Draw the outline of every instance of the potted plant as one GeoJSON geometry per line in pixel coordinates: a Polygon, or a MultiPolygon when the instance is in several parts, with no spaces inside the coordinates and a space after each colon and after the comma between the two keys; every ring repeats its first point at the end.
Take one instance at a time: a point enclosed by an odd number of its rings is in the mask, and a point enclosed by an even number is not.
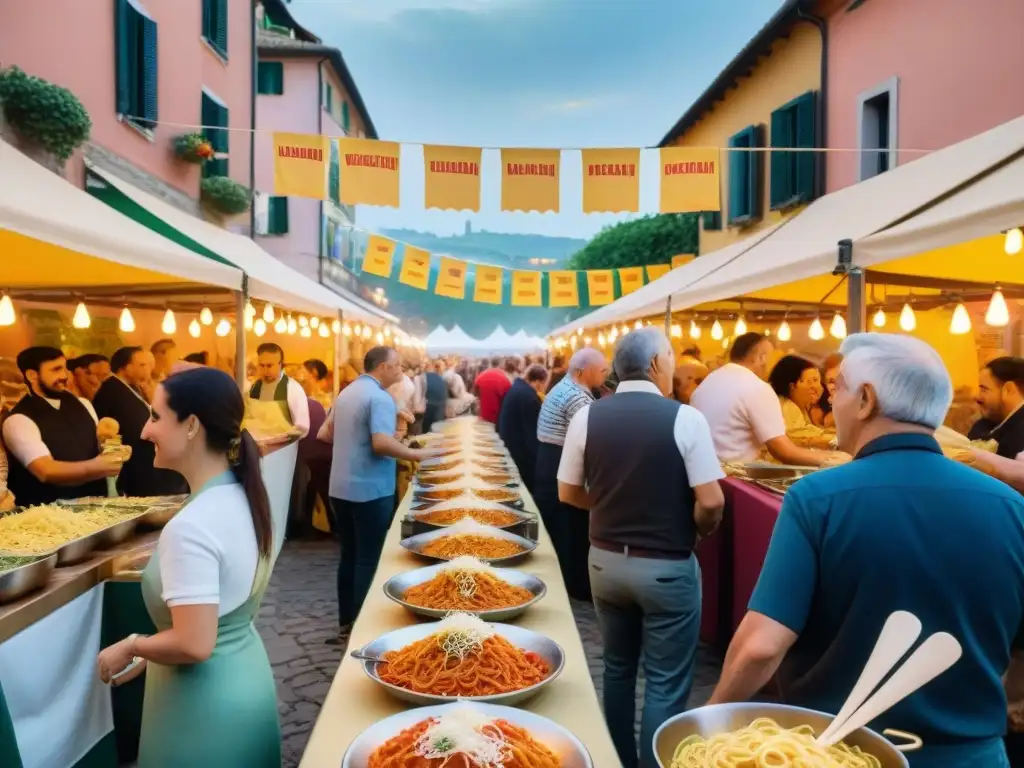
{"type": "Polygon", "coordinates": [[[174,150],[177,157],[185,162],[199,164],[213,158],[215,154],[214,148],[207,138],[201,133],[193,132],[176,137],[174,141],[174,150]]]}
{"type": "Polygon", "coordinates": [[[6,123],[13,131],[22,149],[41,151],[56,161],[56,170],[60,170],[76,149],[89,139],[91,128],[91,121],[87,112],[79,100],[67,89],[26,73],[15,65],[0,73],[0,101],[6,123]]]}
{"type": "Polygon", "coordinates": [[[227,177],[221,176],[205,177],[201,183],[201,200],[204,205],[217,213],[225,215],[236,215],[247,211],[251,204],[251,191],[243,185],[227,177]]]}

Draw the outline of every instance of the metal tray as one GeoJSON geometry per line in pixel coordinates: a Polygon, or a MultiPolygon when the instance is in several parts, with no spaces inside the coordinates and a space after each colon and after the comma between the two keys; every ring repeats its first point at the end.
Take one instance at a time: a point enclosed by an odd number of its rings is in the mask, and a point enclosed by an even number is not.
{"type": "Polygon", "coordinates": [[[44,586],[48,580],[57,563],[57,553],[52,553],[48,555],[42,555],[34,561],[7,571],[0,572],[0,604],[12,602],[31,592],[44,586]]]}
{"type": "Polygon", "coordinates": [[[594,768],[594,763],[581,741],[564,727],[538,714],[515,708],[490,704],[460,702],[425,707],[403,711],[383,719],[368,727],[353,740],[343,758],[342,768],[366,768],[374,751],[393,737],[427,719],[442,716],[455,707],[471,707],[494,719],[502,719],[529,732],[532,738],[543,744],[558,756],[560,768],[594,768]]]}
{"type": "Polygon", "coordinates": [[[101,547],[106,529],[101,529],[85,536],[71,541],[59,547],[57,551],[58,558],[57,567],[76,564],[87,559],[93,551],[101,547]]]}
{"type": "MultiPolygon", "coordinates": [[[[431,580],[441,572],[442,564],[420,568],[395,575],[386,582],[383,588],[386,596],[415,615],[438,619],[444,618],[450,611],[414,605],[404,600],[403,596],[408,589],[431,580]]],[[[534,575],[517,570],[494,568],[494,575],[509,584],[527,589],[534,595],[532,599],[518,606],[491,610],[467,611],[486,621],[505,621],[519,616],[545,595],[547,590],[545,583],[534,575]]]]}
{"type": "Polygon", "coordinates": [[[101,530],[97,548],[101,549],[114,547],[122,543],[132,536],[138,524],[139,517],[133,517],[128,519],[118,522],[101,530]]]}
{"type": "MultiPolygon", "coordinates": [[[[537,546],[537,542],[511,533],[502,529],[494,528],[493,536],[515,542],[524,547],[524,551],[507,557],[491,559],[481,558],[480,559],[493,565],[510,565],[521,561],[530,556],[537,546]]],[[[423,554],[420,550],[425,543],[450,534],[447,528],[440,528],[433,531],[412,536],[401,541],[401,546],[419,556],[435,562],[445,562],[444,559],[423,554]]]]}
{"type": "MultiPolygon", "coordinates": [[[[430,512],[436,504],[428,503],[426,506],[414,508],[410,510],[410,516],[419,522],[431,528],[445,529],[453,524],[443,524],[433,523],[421,517],[430,512]]],[[[501,530],[506,530],[522,524],[532,519],[532,516],[510,507],[499,511],[508,512],[514,515],[516,519],[508,524],[499,526],[492,526],[501,530]]],[[[473,499],[466,503],[466,508],[473,508],[473,499]]],[[[484,508],[480,499],[474,499],[483,508],[484,508]]]]}
{"type": "MultiPolygon", "coordinates": [[[[507,693],[475,697],[465,697],[460,701],[486,702],[496,704],[518,704],[531,698],[556,679],[564,668],[565,658],[563,649],[553,640],[537,632],[512,625],[499,623],[491,625],[497,633],[517,648],[536,653],[548,663],[551,669],[550,675],[543,681],[527,688],[507,693]]],[[[428,637],[438,631],[436,623],[431,622],[409,626],[387,633],[357,650],[361,654],[380,656],[387,652],[401,649],[417,641],[428,637]]],[[[397,698],[416,705],[434,704],[453,700],[447,696],[414,692],[382,681],[377,673],[378,661],[361,660],[361,664],[366,675],[397,698]]]]}

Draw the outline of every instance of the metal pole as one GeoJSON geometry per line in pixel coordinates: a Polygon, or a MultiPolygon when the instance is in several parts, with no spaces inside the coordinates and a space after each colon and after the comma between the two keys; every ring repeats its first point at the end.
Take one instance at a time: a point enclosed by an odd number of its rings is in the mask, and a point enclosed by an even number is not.
{"type": "Polygon", "coordinates": [[[340,389],[340,369],[342,357],[343,341],[343,311],[339,309],[337,315],[338,329],[338,333],[334,335],[334,359],[332,385],[333,398],[336,398],[340,389]]]}
{"type": "Polygon", "coordinates": [[[672,320],[671,295],[666,300],[665,318],[664,322],[665,326],[665,334],[671,339],[671,326],[672,320]]]}
{"type": "Polygon", "coordinates": [[[864,271],[858,267],[853,267],[848,274],[848,310],[849,316],[848,333],[860,333],[866,331],[866,308],[865,301],[866,293],[865,289],[866,279],[864,271]]]}
{"type": "Polygon", "coordinates": [[[243,393],[245,392],[246,376],[246,345],[245,312],[248,299],[248,276],[243,273],[243,277],[241,290],[235,292],[236,304],[235,368],[236,382],[243,393]]]}

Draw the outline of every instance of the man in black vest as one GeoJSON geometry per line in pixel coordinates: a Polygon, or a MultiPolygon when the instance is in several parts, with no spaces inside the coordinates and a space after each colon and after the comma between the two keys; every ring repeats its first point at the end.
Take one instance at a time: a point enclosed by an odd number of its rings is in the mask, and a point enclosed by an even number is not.
{"type": "Polygon", "coordinates": [[[97,418],[91,403],[68,392],[69,375],[65,355],[57,348],[40,346],[25,349],[17,356],[17,364],[30,391],[17,404],[3,425],[3,436],[9,455],[9,489],[22,506],[52,503],[58,499],[108,495],[105,478],[116,476],[122,467],[119,454],[101,455],[97,431],[97,418]]]}
{"type": "Polygon", "coordinates": [[[448,393],[448,388],[442,376],[444,365],[443,361],[439,361],[428,367],[424,375],[425,381],[425,409],[422,428],[424,433],[429,433],[435,423],[445,419],[445,409],[448,393]]]}
{"type": "Polygon", "coordinates": [[[698,411],[671,399],[674,358],[668,338],[657,328],[644,328],[622,338],[615,352],[614,369],[619,381],[615,394],[583,407],[570,422],[557,475],[560,501],[590,512],[589,532],[590,542],[589,566],[592,592],[604,646],[604,711],[623,768],[655,768],[652,746],[654,731],[668,718],[684,710],[691,689],[701,613],[701,582],[698,562],[691,554],[698,537],[715,530],[725,501],[718,480],[724,476],[714,450],[708,423],[698,411]],[[638,758],[634,727],[635,685],[642,652],[646,682],[638,758]]]}
{"type": "Polygon", "coordinates": [[[309,431],[310,422],[307,396],[299,383],[289,378],[283,371],[283,350],[278,344],[270,342],[259,345],[257,352],[259,378],[252,386],[249,393],[252,400],[275,403],[280,409],[286,420],[298,430],[300,437],[304,437],[309,431]]]}

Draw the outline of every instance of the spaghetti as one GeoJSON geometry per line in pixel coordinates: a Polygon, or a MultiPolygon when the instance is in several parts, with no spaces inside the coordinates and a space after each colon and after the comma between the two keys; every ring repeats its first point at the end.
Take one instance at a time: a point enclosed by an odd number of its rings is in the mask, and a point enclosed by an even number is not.
{"type": "Polygon", "coordinates": [[[461,462],[461,460],[451,460],[449,461],[441,462],[427,466],[421,464],[419,471],[422,474],[430,474],[448,472],[458,466],[461,462]]]}
{"type": "Polygon", "coordinates": [[[527,589],[507,583],[489,566],[473,557],[460,557],[441,566],[439,574],[427,581],[409,588],[402,597],[405,601],[416,606],[438,610],[478,612],[505,609],[521,606],[531,601],[535,595],[527,589]]]}
{"type": "Polygon", "coordinates": [[[464,494],[465,490],[460,487],[455,489],[442,489],[426,490],[418,492],[417,496],[425,500],[432,501],[448,501],[456,498],[464,494]]]}
{"type": "Polygon", "coordinates": [[[427,476],[420,475],[417,479],[418,484],[425,486],[438,486],[448,484],[459,480],[464,476],[460,473],[452,473],[448,474],[431,474],[427,476]]]}
{"type": "Polygon", "coordinates": [[[449,534],[425,543],[420,549],[421,554],[448,560],[467,555],[477,557],[486,560],[491,560],[514,556],[525,551],[521,545],[514,541],[478,534],[449,534]]]}
{"type": "Polygon", "coordinates": [[[494,485],[505,485],[512,482],[512,477],[506,473],[491,471],[489,472],[478,473],[477,476],[486,483],[494,485]]]}
{"type": "Polygon", "coordinates": [[[498,488],[473,488],[471,490],[474,495],[483,500],[502,503],[510,503],[520,501],[520,495],[514,491],[498,488]]]}
{"type": "Polygon", "coordinates": [[[499,527],[511,526],[520,521],[519,516],[507,510],[460,507],[455,507],[446,509],[417,513],[416,518],[423,522],[434,525],[447,526],[452,525],[464,519],[472,519],[484,525],[499,527]]]}
{"type": "Polygon", "coordinates": [[[492,627],[471,614],[455,613],[438,623],[438,631],[401,649],[384,653],[378,668],[379,679],[383,682],[422,694],[464,698],[497,695],[523,690],[543,682],[551,673],[550,664],[537,654],[517,648],[495,632],[492,627]]]}
{"type": "Polygon", "coordinates": [[[826,748],[817,745],[812,727],[804,724],[788,730],[769,718],[759,718],[744,728],[705,739],[699,735],[690,736],[677,745],[669,768],[770,768],[774,766],[788,766],[812,768],[881,768],[881,762],[877,757],[842,742],[826,748]]]}
{"type": "Polygon", "coordinates": [[[17,555],[35,555],[49,553],[70,542],[91,534],[122,521],[139,515],[139,510],[130,510],[110,508],[86,508],[76,511],[63,507],[51,505],[28,507],[21,512],[0,517],[0,552],[17,555]]]}

